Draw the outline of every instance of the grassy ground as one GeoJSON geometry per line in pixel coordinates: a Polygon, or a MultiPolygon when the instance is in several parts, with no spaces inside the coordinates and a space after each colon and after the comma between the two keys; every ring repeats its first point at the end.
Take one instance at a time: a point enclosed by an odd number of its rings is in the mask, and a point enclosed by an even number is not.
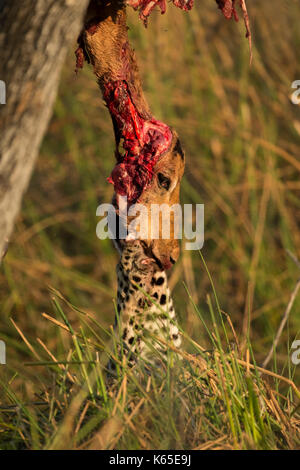
{"type": "MultiPolygon", "coordinates": [[[[192,12],[185,14],[170,5],[166,16],[154,12],[147,30],[138,22],[135,12],[130,13],[130,34],[140,62],[145,89],[155,116],[178,129],[186,152],[187,166],[182,188],[182,203],[205,203],[205,242],[202,253],[214,282],[221,311],[229,314],[237,340],[224,313],[220,313],[212,292],[212,284],[199,253],[184,251],[170,276],[177,311],[186,337],[186,350],[193,354],[198,353],[208,361],[207,372],[196,368],[190,356],[176,367],[169,366],[163,377],[139,384],[126,369],[120,369],[119,387],[108,394],[102,383],[96,352],[107,338],[106,330],[113,323],[116,282],[114,268],[117,256],[110,242],[96,239],[96,208],[99,202],[110,202],[112,187],[105,181],[114,163],[111,124],[90,71],[86,68],[75,79],[72,50],[65,66],[52,120],[0,276],[1,337],[7,344],[7,366],[1,366],[0,448],[56,448],[60,445],[129,448],[299,448],[299,397],[290,382],[249,369],[249,363],[261,365],[268,352],[299,276],[299,269],[286,250],[300,257],[300,162],[300,110],[290,100],[292,82],[300,77],[298,56],[300,8],[297,1],[248,2],[254,41],[253,66],[249,67],[249,53],[242,23],[226,22],[211,0],[199,0],[192,12]],[[55,360],[82,364],[29,366],[23,363],[55,360]],[[66,328],[49,321],[42,313],[58,319],[66,328]],[[22,340],[11,319],[29,342],[22,340]],[[228,342],[221,321],[226,323],[228,342]],[[201,349],[213,351],[209,357],[201,349]]],[[[290,364],[291,343],[300,333],[300,299],[298,295],[269,369],[300,386],[300,368],[290,364]]]]}

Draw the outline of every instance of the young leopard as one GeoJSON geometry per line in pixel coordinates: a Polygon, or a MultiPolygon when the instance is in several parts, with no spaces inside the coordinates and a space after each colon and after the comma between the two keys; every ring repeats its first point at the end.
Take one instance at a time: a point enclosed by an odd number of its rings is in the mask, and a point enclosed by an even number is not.
{"type": "Polygon", "coordinates": [[[122,338],[123,350],[128,358],[128,362],[131,366],[140,358],[151,364],[155,364],[157,360],[167,358],[167,348],[165,344],[159,341],[170,342],[178,349],[181,345],[181,335],[178,328],[172,300],[168,286],[166,273],[159,268],[154,259],[147,257],[140,242],[134,241],[125,243],[117,268],[118,283],[117,306],[118,314],[115,320],[115,329],[116,335],[122,338]]]}

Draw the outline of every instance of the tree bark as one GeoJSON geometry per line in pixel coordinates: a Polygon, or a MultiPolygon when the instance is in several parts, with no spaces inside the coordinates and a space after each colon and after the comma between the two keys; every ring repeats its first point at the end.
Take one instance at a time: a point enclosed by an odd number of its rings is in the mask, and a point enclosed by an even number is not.
{"type": "Polygon", "coordinates": [[[0,49],[1,53],[0,70],[0,79],[6,83],[6,105],[0,105],[0,244],[0,263],[16,217],[19,211],[23,195],[28,185],[41,142],[48,125],[57,91],[60,72],[69,46],[79,33],[89,0],[16,0],[0,0],[0,49]]]}

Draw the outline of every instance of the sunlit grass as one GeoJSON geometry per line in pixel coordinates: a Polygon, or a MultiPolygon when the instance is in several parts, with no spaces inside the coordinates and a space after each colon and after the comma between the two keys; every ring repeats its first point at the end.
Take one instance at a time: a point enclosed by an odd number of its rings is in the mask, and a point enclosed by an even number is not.
{"type": "MultiPolygon", "coordinates": [[[[98,320],[72,305],[57,292],[53,292],[54,315],[44,316],[44,320],[53,324],[62,334],[61,343],[55,345],[55,351],[51,351],[40,338],[30,343],[18,326],[14,324],[30,352],[32,358],[24,364],[25,372],[14,375],[8,382],[1,381],[2,388],[0,414],[0,425],[2,430],[0,437],[1,448],[16,449],[24,448],[35,449],[89,449],[276,449],[294,449],[300,444],[300,416],[296,405],[300,397],[300,392],[291,380],[257,367],[249,340],[242,349],[231,324],[222,313],[213,287],[213,297],[207,296],[207,307],[211,320],[207,324],[200,310],[195,306],[195,316],[199,316],[210,337],[210,347],[207,351],[182,330],[189,353],[170,346],[167,363],[161,362],[161,367],[156,367],[150,372],[141,359],[134,369],[128,367],[126,356],[117,353],[117,337],[109,344],[102,340],[103,327],[98,320]],[[109,356],[116,360],[117,366],[114,379],[107,375],[106,366],[109,356]],[[23,380],[27,377],[25,391],[14,394],[14,382],[23,380]],[[39,384],[28,379],[26,368],[41,374],[39,384]],[[68,316],[72,311],[76,316],[78,326],[75,330],[68,316]]],[[[111,330],[106,330],[105,335],[111,339],[111,330]]]]}
{"type": "MultiPolygon", "coordinates": [[[[188,15],[170,6],[166,15],[154,14],[146,31],[138,21],[135,12],[130,13],[130,32],[141,67],[145,89],[154,115],[178,129],[186,154],[187,165],[182,187],[182,203],[205,203],[205,242],[202,252],[214,281],[220,308],[211,294],[211,282],[200,257],[185,250],[169,276],[181,325],[187,337],[186,350],[192,353],[215,349],[208,363],[218,381],[220,395],[204,400],[198,387],[177,378],[183,376],[183,364],[168,374],[176,384],[175,389],[166,378],[160,381],[161,395],[152,380],[149,388],[159,403],[146,400],[139,406],[144,419],[132,425],[111,424],[123,431],[118,447],[144,448],[138,438],[140,429],[150,429],[149,436],[141,437],[146,446],[212,447],[293,447],[295,442],[287,416],[291,416],[297,401],[288,383],[275,379],[270,385],[275,391],[262,422],[257,412],[256,392],[258,387],[263,397],[267,394],[255,368],[245,375],[245,366],[236,361],[241,360],[262,363],[269,350],[299,275],[299,269],[287,254],[288,250],[300,257],[299,108],[290,102],[292,80],[300,79],[298,53],[300,42],[299,24],[300,13],[298,1],[248,2],[254,41],[253,66],[249,67],[249,53],[242,23],[226,22],[211,0],[201,0],[188,15]],[[226,313],[232,322],[241,350],[231,346],[236,342],[230,327],[228,348],[221,317],[228,330],[226,313]],[[196,421],[186,422],[182,411],[184,399],[196,421]],[[173,409],[169,426],[171,432],[165,430],[166,405],[173,409]],[[174,394],[165,402],[166,392],[174,394]],[[220,325],[219,339],[215,325],[220,325]]],[[[8,252],[0,272],[1,339],[6,342],[8,365],[0,370],[3,387],[9,387],[2,404],[18,403],[18,413],[13,409],[2,419],[0,441],[9,444],[38,448],[51,445],[73,398],[92,372],[97,375],[97,383],[89,386],[96,398],[85,397],[74,415],[82,414],[88,398],[89,405],[73,445],[79,446],[95,431],[112,416],[114,395],[106,397],[97,366],[90,363],[97,350],[105,347],[113,320],[117,255],[110,241],[99,241],[96,236],[96,208],[99,203],[111,201],[112,187],[106,181],[114,164],[114,147],[111,124],[91,72],[86,68],[75,79],[73,51],[69,52],[53,117],[8,252]],[[81,363],[41,366],[23,366],[24,362],[53,361],[37,338],[60,361],[81,363]],[[34,357],[11,323],[11,316],[41,358],[34,357]],[[23,404],[40,401],[33,393],[49,388],[47,405],[28,406],[23,404]],[[59,304],[76,336],[46,318],[53,316],[68,329],[59,311],[59,304]],[[65,304],[56,292],[56,306],[50,307],[49,286],[62,294],[70,304],[65,304]],[[68,374],[76,374],[78,382],[71,393],[68,374]],[[77,306],[87,314],[79,314],[77,306]]],[[[270,368],[299,385],[299,368],[290,365],[290,344],[300,331],[300,301],[297,296],[270,368]]],[[[128,417],[138,403],[128,408],[126,397],[144,398],[128,371],[121,368],[120,383],[126,378],[126,396],[122,390],[117,401],[128,417]]],[[[188,369],[200,381],[188,358],[188,369]]]]}

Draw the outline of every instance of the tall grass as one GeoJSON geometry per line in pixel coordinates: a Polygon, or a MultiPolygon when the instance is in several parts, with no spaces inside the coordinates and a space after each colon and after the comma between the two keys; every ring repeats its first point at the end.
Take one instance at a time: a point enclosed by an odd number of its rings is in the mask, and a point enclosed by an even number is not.
{"type": "MultiPolygon", "coordinates": [[[[257,369],[249,369],[238,361],[261,364],[269,350],[299,275],[299,269],[288,255],[287,249],[299,257],[300,241],[299,157],[300,111],[290,100],[292,80],[300,79],[298,54],[300,9],[298,1],[248,2],[254,41],[253,66],[249,67],[249,53],[242,23],[226,22],[211,0],[200,0],[188,15],[170,6],[166,15],[153,14],[147,30],[138,22],[134,11],[129,14],[130,34],[138,56],[147,95],[155,116],[167,122],[178,130],[186,152],[187,167],[182,186],[182,203],[205,203],[205,242],[202,252],[214,282],[220,304],[207,308],[207,296],[211,294],[211,282],[200,257],[184,250],[170,277],[180,322],[187,337],[186,350],[191,353],[214,349],[208,365],[218,383],[216,395],[201,399],[201,386],[191,387],[191,379],[182,379],[186,367],[197,384],[202,373],[194,372],[190,358],[160,381],[161,393],[156,392],[154,381],[135,392],[136,384],[128,371],[121,368],[120,382],[123,386],[117,401],[124,413],[119,430],[125,428],[116,445],[143,448],[134,430],[151,429],[143,439],[146,446],[219,447],[292,447],[297,445],[291,422],[296,399],[288,382],[280,380],[271,383],[272,395],[257,369]],[[241,348],[228,346],[222,322],[226,325],[229,317],[241,348]],[[129,419],[137,404],[128,407],[126,399],[131,396],[144,401],[134,416],[129,419]],[[270,407],[258,414],[256,397],[270,401],[270,407]],[[163,419],[166,405],[173,407],[167,430],[163,419]],[[164,401],[165,393],[172,394],[172,399],[164,401]],[[136,415],[143,416],[140,422],[133,420],[136,415]],[[130,424],[124,425],[126,415],[130,424]]],[[[112,128],[91,72],[87,68],[75,79],[73,51],[69,52],[53,117],[8,252],[0,272],[1,338],[7,343],[7,367],[0,366],[3,397],[0,405],[7,405],[8,393],[13,407],[3,419],[0,446],[53,446],[53,435],[59,432],[62,419],[71,420],[68,410],[82,384],[88,386],[90,374],[97,374],[97,384],[91,383],[82,401],[74,416],[88,407],[76,434],[72,421],[70,445],[81,446],[89,434],[78,432],[91,418],[96,430],[112,416],[119,416],[119,408],[113,409],[114,394],[105,393],[97,367],[90,362],[99,346],[105,347],[114,315],[113,299],[116,291],[115,265],[117,256],[110,242],[97,240],[95,232],[97,221],[95,214],[98,203],[111,201],[112,189],[106,180],[114,164],[112,128]],[[44,314],[51,316],[49,286],[62,293],[68,304],[56,298],[55,311],[65,328],[46,320],[44,314]],[[80,363],[24,367],[24,362],[54,361],[45,348],[59,360],[80,363]],[[25,404],[39,401],[33,394],[47,385],[49,403],[35,406],[25,404]],[[35,358],[10,321],[11,316],[30,344],[38,344],[35,358]],[[70,390],[73,374],[78,382],[70,390]],[[67,332],[71,324],[74,333],[67,332]]],[[[299,384],[299,367],[292,368],[289,360],[291,343],[300,330],[300,300],[297,296],[270,367],[275,373],[299,384]]],[[[236,342],[230,327],[229,343],[236,342]]]]}
{"type": "MultiPolygon", "coordinates": [[[[296,404],[300,397],[300,392],[291,380],[257,366],[248,340],[243,354],[231,322],[225,321],[213,288],[213,298],[207,297],[207,309],[210,315],[210,323],[205,322],[201,311],[195,306],[195,315],[199,317],[210,337],[210,349],[206,350],[182,330],[186,345],[190,344],[191,353],[170,346],[167,363],[161,362],[161,368],[155,367],[150,374],[142,360],[133,369],[127,366],[127,357],[116,353],[116,338],[109,349],[100,336],[104,329],[97,319],[73,306],[57,292],[53,292],[54,316],[44,315],[44,320],[53,324],[62,332],[61,344],[56,344],[55,351],[51,351],[40,339],[31,344],[15,324],[33,358],[23,365],[39,374],[42,369],[40,385],[30,382],[26,373],[13,377],[8,385],[2,381],[2,401],[6,403],[0,407],[0,425],[2,429],[1,448],[16,449],[23,448],[36,449],[210,449],[294,449],[300,445],[300,416],[296,404]],[[117,362],[115,378],[106,375],[106,363],[109,356],[117,362]],[[26,379],[26,387],[21,397],[14,393],[14,381],[26,379]],[[74,329],[68,317],[72,311],[78,319],[78,329],[74,329]]],[[[111,338],[111,330],[104,333],[111,338]]]]}

